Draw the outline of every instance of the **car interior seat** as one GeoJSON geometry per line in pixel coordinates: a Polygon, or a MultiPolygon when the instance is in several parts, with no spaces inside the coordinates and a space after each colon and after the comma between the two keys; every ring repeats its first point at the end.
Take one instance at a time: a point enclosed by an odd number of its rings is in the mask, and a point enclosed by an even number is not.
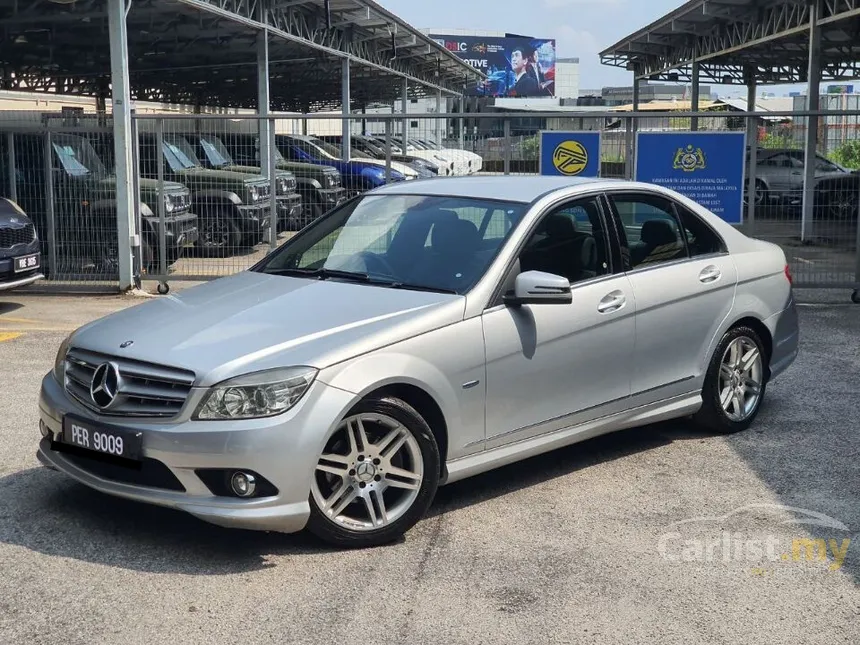
{"type": "Polygon", "coordinates": [[[653,219],[645,222],[642,226],[639,243],[631,248],[631,259],[633,267],[660,261],[668,261],[676,258],[684,253],[684,246],[671,224],[667,221],[657,219],[653,219]]]}

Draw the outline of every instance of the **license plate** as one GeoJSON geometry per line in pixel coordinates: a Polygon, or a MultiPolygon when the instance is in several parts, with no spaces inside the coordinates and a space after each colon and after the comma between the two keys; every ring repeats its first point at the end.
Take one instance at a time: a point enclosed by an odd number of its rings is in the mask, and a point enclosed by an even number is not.
{"type": "Polygon", "coordinates": [[[113,428],[108,428],[72,417],[65,417],[63,421],[63,442],[73,446],[116,457],[134,460],[139,460],[141,455],[142,441],[142,432],[113,428]]]}
{"type": "Polygon", "coordinates": [[[31,254],[33,255],[22,256],[14,258],[14,272],[22,272],[36,269],[40,267],[40,254],[31,254]]]}

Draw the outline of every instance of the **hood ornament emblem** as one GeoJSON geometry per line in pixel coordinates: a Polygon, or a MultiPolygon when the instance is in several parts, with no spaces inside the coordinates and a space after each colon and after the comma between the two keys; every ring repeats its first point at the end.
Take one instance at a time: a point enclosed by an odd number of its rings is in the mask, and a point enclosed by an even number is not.
{"type": "Polygon", "coordinates": [[[129,340],[120,344],[120,349],[124,349],[133,345],[134,341],[130,340],[129,340]]]}

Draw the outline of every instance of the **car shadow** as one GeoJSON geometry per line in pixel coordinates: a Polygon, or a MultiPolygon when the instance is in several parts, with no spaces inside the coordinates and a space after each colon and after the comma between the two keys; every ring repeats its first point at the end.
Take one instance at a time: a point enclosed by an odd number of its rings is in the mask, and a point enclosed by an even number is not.
{"type": "Polygon", "coordinates": [[[24,305],[18,302],[10,301],[0,301],[0,316],[7,314],[12,313],[24,307],[24,305]]]}
{"type": "Polygon", "coordinates": [[[0,477],[0,542],[23,547],[46,555],[80,560],[144,572],[181,573],[196,575],[225,575],[266,569],[276,565],[266,560],[268,556],[318,554],[333,550],[304,533],[292,535],[222,528],[204,522],[182,512],[113,497],[88,488],[55,471],[40,467],[0,477]]]}
{"type": "Polygon", "coordinates": [[[701,440],[714,436],[707,431],[698,429],[689,419],[679,419],[629,429],[591,439],[505,466],[440,488],[433,505],[428,513],[429,517],[457,510],[563,477],[583,469],[662,447],[679,440],[701,440]]]}

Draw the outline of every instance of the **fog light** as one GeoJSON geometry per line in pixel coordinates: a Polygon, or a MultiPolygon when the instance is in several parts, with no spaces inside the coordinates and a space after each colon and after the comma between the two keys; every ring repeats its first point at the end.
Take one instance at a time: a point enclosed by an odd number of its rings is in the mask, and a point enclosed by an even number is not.
{"type": "Polygon", "coordinates": [[[50,435],[50,431],[48,427],[44,422],[45,421],[40,420],[39,425],[40,432],[42,437],[46,438],[50,435]]]}
{"type": "Polygon", "coordinates": [[[231,478],[231,487],[234,493],[239,497],[249,497],[253,495],[256,489],[255,476],[241,472],[235,472],[231,478]]]}

